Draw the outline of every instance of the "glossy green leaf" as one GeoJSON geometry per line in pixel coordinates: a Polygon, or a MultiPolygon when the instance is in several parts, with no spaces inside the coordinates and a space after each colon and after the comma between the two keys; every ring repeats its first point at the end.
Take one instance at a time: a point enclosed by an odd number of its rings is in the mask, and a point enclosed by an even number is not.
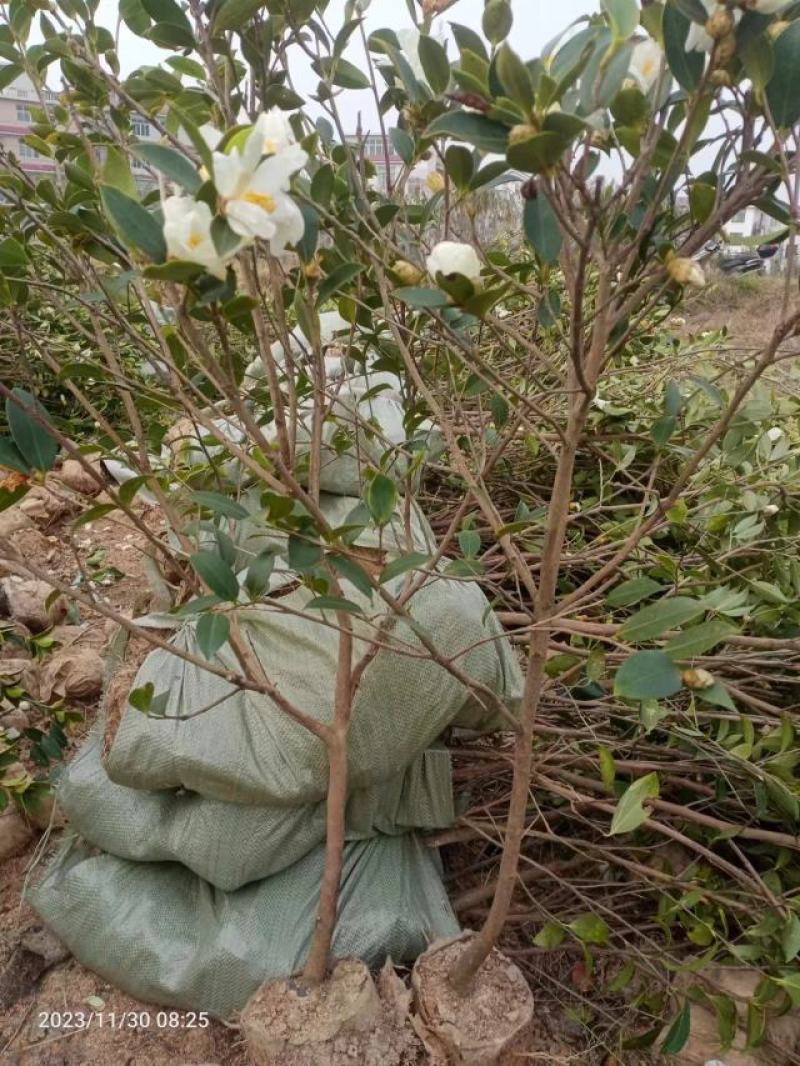
{"type": "Polygon", "coordinates": [[[720,619],[715,619],[686,629],[672,637],[664,647],[664,651],[674,660],[689,659],[703,655],[728,637],[739,632],[735,625],[720,619]]]}
{"type": "Polygon", "coordinates": [[[682,686],[681,673],[668,655],[661,651],[647,650],[635,653],[622,663],[615,676],[614,689],[615,695],[633,700],[657,699],[669,697],[678,692],[682,686]]]}
{"type": "Polygon", "coordinates": [[[194,502],[200,506],[210,510],[216,514],[236,519],[247,518],[248,512],[240,503],[221,493],[212,491],[196,491],[191,494],[194,502]]]}
{"type": "Polygon", "coordinates": [[[388,563],[383,569],[380,574],[379,583],[383,584],[411,570],[420,568],[427,565],[430,561],[430,556],[417,552],[412,552],[401,556],[388,563]]]}
{"type": "Polygon", "coordinates": [[[548,922],[533,938],[533,942],[536,946],[548,949],[556,948],[564,941],[566,934],[564,927],[554,922],[548,922]]]}
{"type": "Polygon", "coordinates": [[[641,609],[623,624],[618,633],[620,639],[633,642],[640,642],[655,639],[670,629],[679,627],[703,614],[705,609],[700,601],[687,597],[671,597],[641,609]]]}
{"type": "Polygon", "coordinates": [[[396,289],[393,294],[395,298],[415,308],[435,308],[447,306],[449,302],[447,295],[442,290],[424,287],[409,286],[396,289]]]}
{"type": "Polygon", "coordinates": [[[647,576],[642,576],[629,579],[614,588],[607,596],[607,602],[609,606],[615,608],[619,607],[632,606],[661,592],[665,591],[665,586],[647,576]]]}
{"type": "Polygon", "coordinates": [[[562,244],[562,236],[558,220],[548,199],[542,191],[533,198],[526,200],[523,212],[523,224],[526,238],[544,263],[551,264],[558,260],[562,244]]]}
{"type": "Polygon", "coordinates": [[[781,128],[790,128],[800,119],[800,21],[795,20],[781,33],[773,43],[774,61],[774,72],[766,90],[766,98],[776,125],[781,128]]]}
{"type": "Polygon", "coordinates": [[[232,570],[221,556],[211,551],[201,551],[191,556],[190,561],[194,569],[211,591],[225,601],[237,601],[239,594],[239,584],[232,570]]]}
{"type": "Polygon", "coordinates": [[[613,34],[620,39],[627,39],[636,29],[639,23],[639,7],[636,0],[601,0],[601,6],[608,18],[613,34]]]}
{"type": "Polygon", "coordinates": [[[378,525],[382,526],[389,522],[394,515],[398,500],[397,487],[392,479],[382,474],[376,474],[368,484],[365,494],[365,501],[373,521],[378,525]]]}
{"type": "Polygon", "coordinates": [[[183,154],[165,145],[154,143],[141,143],[130,146],[132,154],[150,164],[181,186],[190,194],[195,194],[204,182],[193,163],[183,154]]]}
{"type": "Polygon", "coordinates": [[[427,34],[421,34],[418,45],[418,53],[420,62],[428,84],[435,94],[442,94],[447,88],[450,81],[450,66],[445,49],[439,41],[427,34]]]}
{"type": "Polygon", "coordinates": [[[321,306],[334,294],[363,272],[365,268],[363,264],[355,262],[346,262],[335,268],[320,284],[317,297],[317,305],[321,306]]]}
{"type": "Polygon", "coordinates": [[[264,551],[254,558],[248,567],[245,575],[244,586],[250,599],[258,599],[269,589],[270,579],[274,568],[275,554],[271,551],[264,551]]]}
{"type": "Polygon", "coordinates": [[[157,219],[137,201],[112,186],[104,185],[99,188],[103,205],[116,230],[125,244],[142,252],[156,262],[163,262],[166,258],[166,246],[161,225],[157,219]]]}
{"type": "Polygon", "coordinates": [[[657,774],[652,772],[635,781],[628,787],[619,800],[612,819],[610,830],[610,835],[617,835],[633,831],[645,822],[650,817],[650,811],[643,806],[645,800],[656,798],[659,794],[659,782],[657,774]]]}
{"type": "Polygon", "coordinates": [[[492,44],[497,44],[508,36],[513,23],[513,14],[509,0],[487,0],[482,17],[482,27],[485,35],[492,44]]]}
{"type": "Polygon", "coordinates": [[[608,943],[610,930],[606,921],[597,914],[587,913],[580,916],[569,923],[568,927],[582,943],[603,945],[608,943]]]}
{"type": "Polygon", "coordinates": [[[25,460],[13,441],[8,438],[0,438],[0,467],[12,470],[26,475],[30,473],[32,468],[30,464],[25,460]]]}
{"type": "Polygon", "coordinates": [[[60,448],[59,444],[47,427],[50,423],[50,419],[41,404],[28,391],[16,386],[5,404],[6,417],[14,444],[17,450],[29,467],[44,472],[49,471],[53,466],[60,448]],[[34,415],[44,422],[44,426],[37,421],[34,415]]]}
{"type": "Polygon", "coordinates": [[[683,1049],[689,1039],[691,1023],[690,1003],[686,1002],[679,1013],[673,1021],[661,1046],[662,1054],[676,1054],[683,1049]]]}
{"type": "Polygon", "coordinates": [[[482,115],[461,111],[453,111],[440,116],[428,125],[424,137],[448,136],[456,140],[465,141],[486,152],[504,154],[507,146],[508,130],[506,126],[491,120],[482,115]]]}
{"type": "Polygon", "coordinates": [[[199,649],[206,659],[211,659],[220,648],[227,642],[230,631],[230,624],[226,615],[214,612],[203,614],[198,621],[196,629],[196,637],[199,649]]]}

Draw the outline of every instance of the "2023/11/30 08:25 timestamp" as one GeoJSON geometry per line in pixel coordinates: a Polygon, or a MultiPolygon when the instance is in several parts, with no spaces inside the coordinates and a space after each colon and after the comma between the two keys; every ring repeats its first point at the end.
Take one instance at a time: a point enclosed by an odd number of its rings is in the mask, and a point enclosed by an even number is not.
{"type": "Polygon", "coordinates": [[[112,1029],[175,1029],[206,1028],[211,1023],[207,1012],[169,1010],[150,1011],[146,1010],[128,1010],[124,1011],[79,1009],[77,1010],[47,1011],[39,1012],[37,1023],[40,1029],[65,1031],[87,1029],[91,1027],[102,1027],[112,1029]]]}

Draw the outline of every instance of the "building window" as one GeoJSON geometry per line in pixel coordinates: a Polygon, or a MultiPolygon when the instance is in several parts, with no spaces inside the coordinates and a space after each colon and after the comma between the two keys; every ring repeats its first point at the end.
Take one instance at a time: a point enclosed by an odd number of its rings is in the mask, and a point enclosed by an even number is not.
{"type": "Polygon", "coordinates": [[[35,159],[40,158],[40,153],[24,142],[19,142],[19,159],[35,159]]]}
{"type": "Polygon", "coordinates": [[[32,121],[32,116],[30,106],[25,103],[16,103],[16,117],[18,122],[28,123],[32,121]]]}
{"type": "Polygon", "coordinates": [[[149,138],[151,134],[151,129],[150,125],[147,121],[140,119],[133,119],[131,126],[133,135],[142,138],[149,138]]]}
{"type": "Polygon", "coordinates": [[[736,213],[732,220],[735,223],[740,224],[745,222],[746,216],[746,209],[743,209],[736,213]]]}

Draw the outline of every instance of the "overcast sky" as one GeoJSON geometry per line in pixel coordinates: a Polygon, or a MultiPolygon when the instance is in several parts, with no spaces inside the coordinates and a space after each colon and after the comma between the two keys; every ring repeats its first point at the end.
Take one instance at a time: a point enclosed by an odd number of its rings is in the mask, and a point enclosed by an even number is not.
{"type": "MultiPolygon", "coordinates": [[[[577,17],[599,9],[599,0],[512,0],[515,21],[509,41],[525,59],[538,55],[546,43],[577,17]]],[[[125,74],[141,65],[162,63],[171,53],[133,35],[123,26],[120,38],[120,59],[125,74]]],[[[398,30],[412,25],[405,0],[372,0],[366,16],[366,28],[368,33],[382,27],[398,30]]],[[[480,29],[484,0],[459,0],[433,24],[444,33],[450,20],[480,29]]],[[[360,110],[365,131],[376,121],[370,91],[355,92],[347,89],[342,98],[342,107],[345,117],[354,128],[360,110]]],[[[97,22],[113,31],[117,24],[118,0],[100,0],[97,22]]],[[[304,63],[292,74],[298,89],[304,95],[314,91],[318,79],[304,63]]],[[[341,24],[346,0],[331,0],[326,13],[326,22],[335,31],[341,24]]],[[[360,43],[356,37],[346,55],[363,69],[364,63],[360,43]]],[[[449,51],[452,56],[456,52],[451,44],[449,51]]]]}

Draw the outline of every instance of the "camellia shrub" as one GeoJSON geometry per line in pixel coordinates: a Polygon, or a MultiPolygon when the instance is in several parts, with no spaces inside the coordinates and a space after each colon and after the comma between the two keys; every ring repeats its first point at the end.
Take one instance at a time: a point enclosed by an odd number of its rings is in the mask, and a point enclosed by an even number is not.
{"type": "MultiPolygon", "coordinates": [[[[515,17],[509,0],[487,0],[480,26],[460,25],[454,0],[408,3],[410,33],[369,25],[369,2],[312,0],[121,0],[120,17],[131,33],[161,48],[162,61],[122,75],[116,38],[85,0],[11,1],[0,29],[1,83],[26,73],[41,93],[27,144],[57,164],[55,177],[33,180],[10,150],[0,151],[4,238],[0,243],[0,299],[25,326],[18,338],[97,424],[90,439],[76,440],[35,402],[34,388],[0,390],[16,409],[0,458],[16,475],[3,500],[15,501],[65,453],[92,471],[91,454],[124,464],[130,477],[78,521],[119,509],[136,521],[135,494],[149,490],[162,508],[170,537],[143,530],[177,594],[174,610],[194,612],[208,671],[223,646],[238,658],[235,684],[275,698],[273,679],[248,653],[235,624],[235,603],[262,597],[275,558],[329,610],[341,642],[332,721],[323,726],[289,703],[280,709],[324,741],[329,757],[328,853],[307,980],[322,981],[329,958],[341,869],[350,713],[371,652],[356,645],[345,579],[401,619],[408,599],[435,570],[484,585],[503,611],[525,665],[525,690],[518,716],[496,701],[513,740],[486,784],[505,781],[500,812],[469,817],[501,850],[484,920],[448,976],[462,993],[506,929],[545,949],[575,940],[591,966],[593,945],[616,942],[631,963],[637,1005],[633,1041],[653,1042],[670,1003],[633,934],[633,914],[616,930],[608,906],[589,921],[544,907],[508,921],[522,854],[541,843],[635,875],[668,950],[665,973],[730,959],[758,966],[763,978],[747,1024],[751,1045],[763,1040],[766,1015],[800,1003],[796,761],[798,535],[796,405],[782,373],[800,324],[794,251],[798,211],[800,5],[780,0],[606,0],[532,56],[509,44],[515,17]],[[718,337],[680,341],[668,331],[671,313],[709,280],[703,247],[751,204],[768,214],[791,249],[779,310],[757,349],[726,355],[718,337]],[[368,562],[352,547],[355,531],[382,528],[415,497],[439,515],[437,550],[368,562]],[[377,373],[376,395],[390,387],[402,401],[402,423],[392,439],[369,411],[336,407],[342,373],[377,373]],[[90,400],[73,360],[43,334],[42,304],[79,338],[117,405],[112,420],[90,400]],[[319,506],[329,451],[356,462],[361,507],[332,527],[319,506]],[[222,530],[225,520],[265,517],[289,545],[242,562],[222,530]],[[351,101],[376,110],[373,129],[403,167],[379,181],[346,117],[351,101]],[[680,871],[648,875],[643,852],[669,839],[687,858],[680,871]],[[168,428],[187,418],[195,436],[188,451],[165,446],[168,428]],[[509,234],[484,224],[493,204],[516,213],[509,234]],[[417,165],[432,168],[423,198],[406,192],[417,165]],[[298,92],[299,69],[314,71],[314,89],[298,92]],[[385,582],[406,573],[405,591],[390,597],[385,582]],[[154,141],[136,137],[140,119],[158,132],[154,141]]],[[[437,651],[437,634],[420,633],[421,650],[486,702],[491,696],[437,651]]],[[[662,1050],[679,1051],[688,1037],[689,1005],[681,1000],[662,1050]]],[[[148,632],[84,593],[61,589],[148,640],[148,632]]],[[[716,996],[723,1046],[734,1038],[730,999],[716,996]]],[[[137,691],[136,706],[157,715],[161,693],[137,691]]]]}

